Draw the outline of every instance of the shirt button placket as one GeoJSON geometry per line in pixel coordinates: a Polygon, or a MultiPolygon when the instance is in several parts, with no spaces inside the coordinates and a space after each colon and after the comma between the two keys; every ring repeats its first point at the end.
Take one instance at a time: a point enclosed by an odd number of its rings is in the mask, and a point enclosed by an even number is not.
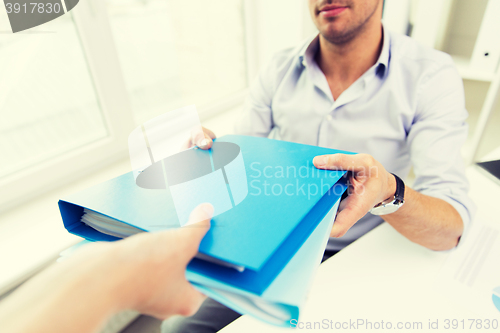
{"type": "Polygon", "coordinates": [[[328,136],[330,123],[333,119],[334,118],[332,114],[333,110],[331,112],[327,114],[321,123],[319,131],[318,140],[318,146],[325,146],[326,143],[327,145],[327,138],[328,136]]]}

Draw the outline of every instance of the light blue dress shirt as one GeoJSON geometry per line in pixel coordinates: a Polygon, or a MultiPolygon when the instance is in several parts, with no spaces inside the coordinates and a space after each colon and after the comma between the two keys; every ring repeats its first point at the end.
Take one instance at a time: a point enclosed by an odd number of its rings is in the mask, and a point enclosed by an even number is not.
{"type": "MultiPolygon", "coordinates": [[[[465,106],[462,80],[449,55],[420,45],[409,37],[392,33],[385,30],[382,50],[377,63],[366,72],[334,101],[325,76],[314,60],[318,47],[318,35],[296,48],[284,50],[276,55],[260,74],[252,86],[242,114],[236,125],[236,134],[252,135],[369,154],[379,161],[390,172],[406,178],[412,166],[416,177],[412,188],[421,193],[442,199],[451,204],[461,216],[466,228],[470,222],[475,208],[468,196],[468,184],[460,151],[466,139],[468,128],[465,121],[468,115],[465,106]]],[[[384,221],[380,217],[368,213],[341,238],[330,240],[327,248],[333,250],[341,249],[384,221]]]]}

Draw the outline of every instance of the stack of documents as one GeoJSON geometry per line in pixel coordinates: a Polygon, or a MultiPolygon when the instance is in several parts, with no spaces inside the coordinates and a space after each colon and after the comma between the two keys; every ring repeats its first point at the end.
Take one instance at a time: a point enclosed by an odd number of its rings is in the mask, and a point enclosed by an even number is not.
{"type": "Polygon", "coordinates": [[[340,199],[347,186],[342,171],[317,170],[312,163],[314,156],[342,152],[330,149],[262,138],[242,136],[225,136],[216,140],[212,149],[206,151],[197,149],[188,156],[193,165],[203,165],[202,161],[209,161],[210,169],[196,177],[192,175],[200,169],[173,170],[166,159],[144,171],[128,173],[59,201],[59,205],[65,229],[90,241],[114,241],[138,232],[151,232],[184,226],[186,211],[192,209],[181,200],[188,193],[214,205],[215,210],[210,229],[200,245],[199,254],[188,266],[186,277],[200,291],[240,313],[248,314],[270,323],[288,327],[290,320],[297,319],[315,271],[320,262],[340,199]],[[201,177],[210,177],[212,192],[199,194],[193,192],[192,184],[200,181],[201,177]],[[148,183],[148,174],[164,175],[165,186],[154,186],[148,183]],[[230,153],[225,154],[227,147],[232,147],[230,153]],[[222,179],[224,186],[217,183],[217,179],[222,179]]]}

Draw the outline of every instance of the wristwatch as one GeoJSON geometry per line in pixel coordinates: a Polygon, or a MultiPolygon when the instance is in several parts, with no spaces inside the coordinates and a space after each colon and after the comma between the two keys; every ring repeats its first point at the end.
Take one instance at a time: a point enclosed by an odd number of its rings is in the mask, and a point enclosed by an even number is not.
{"type": "Polygon", "coordinates": [[[405,186],[403,181],[396,174],[391,174],[395,177],[396,183],[396,191],[394,197],[388,199],[378,204],[370,210],[370,213],[374,215],[384,215],[393,213],[397,211],[404,203],[404,198],[405,186]]]}

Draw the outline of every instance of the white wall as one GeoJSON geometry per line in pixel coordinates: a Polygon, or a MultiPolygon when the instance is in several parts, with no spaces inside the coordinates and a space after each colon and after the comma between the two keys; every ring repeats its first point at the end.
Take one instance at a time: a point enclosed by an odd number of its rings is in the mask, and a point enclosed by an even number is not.
{"type": "Polygon", "coordinates": [[[258,49],[253,54],[249,53],[251,65],[249,71],[250,81],[254,78],[259,69],[263,66],[270,60],[274,53],[287,48],[296,46],[308,36],[313,34],[316,30],[310,18],[306,0],[247,0],[245,4],[247,12],[249,11],[247,26],[248,34],[248,47],[258,49]]]}

